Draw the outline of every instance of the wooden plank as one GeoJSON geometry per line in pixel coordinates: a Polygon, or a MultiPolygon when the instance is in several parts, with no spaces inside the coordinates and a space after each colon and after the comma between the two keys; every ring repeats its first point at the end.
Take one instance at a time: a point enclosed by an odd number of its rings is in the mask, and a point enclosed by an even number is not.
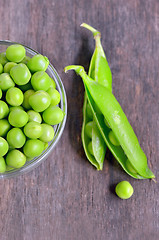
{"type": "Polygon", "coordinates": [[[80,28],[80,24],[84,21],[100,30],[102,34],[102,43],[107,55],[113,75],[113,91],[128,117],[149,160],[149,164],[158,178],[159,138],[159,119],[158,115],[159,105],[159,97],[158,93],[159,87],[158,75],[159,51],[159,9],[158,0],[139,1],[123,0],[118,1],[112,0],[50,1],[33,1],[29,0],[23,1],[10,1],[1,1],[0,14],[0,33],[1,39],[8,39],[23,43],[48,56],[52,64],[56,67],[63,81],[68,96],[68,116],[65,131],[59,143],[46,161],[37,168],[29,173],[19,177],[7,180],[0,180],[0,231],[2,240],[76,240],[97,239],[102,240],[109,239],[125,240],[158,239],[159,229],[159,215],[158,184],[148,180],[141,181],[135,180],[126,175],[108,150],[102,173],[97,171],[87,162],[81,143],[82,107],[84,90],[81,80],[72,72],[66,75],[63,70],[66,65],[73,64],[81,64],[88,69],[90,59],[93,52],[94,44],[91,34],[85,30],[80,28]],[[114,187],[121,180],[129,180],[134,188],[134,194],[131,199],[124,201],[117,198],[114,193],[114,187]]]}

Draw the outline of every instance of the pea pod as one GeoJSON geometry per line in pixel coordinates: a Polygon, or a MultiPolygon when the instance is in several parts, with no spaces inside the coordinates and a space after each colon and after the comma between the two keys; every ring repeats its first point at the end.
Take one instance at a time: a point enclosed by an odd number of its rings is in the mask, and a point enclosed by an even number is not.
{"type": "MultiPolygon", "coordinates": [[[[83,109],[83,120],[81,136],[84,150],[86,155],[88,159],[98,170],[102,170],[106,151],[106,145],[93,117],[88,111],[89,105],[87,98],[87,94],[85,93],[83,109]],[[92,132],[92,141],[90,142],[90,138],[87,136],[86,129],[87,124],[91,121],[93,121],[92,132]],[[91,151],[90,148],[90,144],[91,142],[91,151]]],[[[86,28],[92,32],[95,39],[96,44],[94,52],[91,61],[88,75],[93,79],[98,82],[107,87],[112,91],[112,78],[110,69],[100,41],[101,35],[98,31],[87,24],[83,23],[81,26],[86,28]]]]}
{"type": "MultiPolygon", "coordinates": [[[[99,136],[100,132],[98,135],[98,133],[94,131],[94,126],[92,127],[91,134],[91,139],[86,132],[86,127],[89,122],[93,120],[92,118],[90,119],[87,113],[87,98],[86,93],[84,99],[83,112],[83,120],[81,136],[82,140],[83,147],[87,158],[91,164],[95,166],[98,169],[96,170],[101,170],[103,165],[103,159],[105,155],[104,147],[99,150],[101,150],[99,154],[100,155],[100,159],[95,157],[96,152],[97,152],[95,148],[93,152],[93,148],[94,144],[96,138],[97,141],[97,136],[99,136]],[[92,151],[89,150],[89,144],[91,140],[92,137],[92,151]]],[[[100,146],[105,146],[105,143],[101,144],[101,141],[102,137],[98,137],[100,144],[100,146]]],[[[99,132],[98,129],[97,131],[99,132]]]]}
{"type": "Polygon", "coordinates": [[[107,145],[123,168],[128,174],[135,178],[139,179],[150,178],[154,178],[154,175],[148,167],[147,160],[146,156],[140,146],[137,138],[130,124],[129,123],[127,118],[118,102],[114,96],[107,88],[96,82],[91,79],[85,72],[83,67],[79,66],[69,66],[65,68],[65,72],[72,69],[78,74],[82,77],[88,99],[90,105],[98,127],[107,145]],[[113,145],[110,141],[108,135],[111,130],[107,128],[104,122],[104,118],[106,119],[115,135],[120,144],[118,147],[113,145]],[[95,102],[102,113],[102,115],[96,114],[93,107],[93,102],[95,102]],[[131,168],[128,167],[130,163],[130,165],[136,171],[131,171],[131,168]],[[127,164],[128,160],[129,164],[127,164]]]}
{"type": "Polygon", "coordinates": [[[84,23],[80,25],[86,28],[92,32],[96,43],[96,47],[94,52],[90,66],[89,73],[88,75],[92,78],[94,79],[101,84],[106,87],[111,91],[112,91],[112,76],[111,71],[109,67],[107,59],[102,46],[101,43],[101,39],[100,41],[101,36],[100,32],[95,29],[87,24],[86,23],[84,23]]]}

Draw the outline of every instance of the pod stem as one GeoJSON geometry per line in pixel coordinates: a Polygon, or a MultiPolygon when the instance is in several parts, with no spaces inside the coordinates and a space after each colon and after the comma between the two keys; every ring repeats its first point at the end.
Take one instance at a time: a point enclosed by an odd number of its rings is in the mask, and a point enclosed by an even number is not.
{"type": "Polygon", "coordinates": [[[98,30],[97,30],[91,26],[85,23],[82,23],[80,26],[85,28],[91,31],[92,32],[94,37],[99,36],[100,38],[101,34],[98,30]]]}
{"type": "Polygon", "coordinates": [[[106,58],[106,57],[101,44],[101,39],[100,41],[101,37],[101,33],[97,30],[91,26],[85,23],[81,23],[83,24],[79,25],[91,31],[93,34],[95,40],[96,48],[98,48],[102,56],[106,58]]]}

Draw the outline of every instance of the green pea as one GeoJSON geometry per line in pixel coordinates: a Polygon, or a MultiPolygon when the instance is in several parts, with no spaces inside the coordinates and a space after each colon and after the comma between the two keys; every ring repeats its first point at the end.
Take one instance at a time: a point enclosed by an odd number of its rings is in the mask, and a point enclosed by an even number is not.
{"type": "Polygon", "coordinates": [[[28,62],[31,58],[29,56],[25,56],[21,62],[22,63],[26,64],[26,66],[28,62]]]}
{"type": "Polygon", "coordinates": [[[15,148],[9,145],[9,151],[15,149],[15,148]]]}
{"type": "Polygon", "coordinates": [[[16,44],[12,44],[14,45],[10,45],[6,50],[6,56],[9,61],[18,63],[24,59],[26,51],[24,47],[22,45],[16,44]]]}
{"type": "Polygon", "coordinates": [[[33,89],[32,88],[32,86],[30,80],[28,83],[20,86],[18,86],[21,90],[25,92],[25,91],[33,89]]]}
{"type": "Polygon", "coordinates": [[[92,138],[92,131],[93,125],[93,121],[91,121],[87,123],[85,127],[85,131],[86,135],[90,138],[92,138]]]}
{"type": "Polygon", "coordinates": [[[33,121],[35,122],[31,121],[33,122],[29,122],[25,125],[24,130],[24,132],[27,137],[31,139],[35,139],[40,138],[40,135],[41,137],[43,131],[42,127],[40,123],[33,121]]]}
{"type": "Polygon", "coordinates": [[[48,146],[48,142],[45,142],[44,145],[44,150],[46,150],[48,146]]]}
{"type": "Polygon", "coordinates": [[[4,156],[4,155],[8,152],[9,146],[7,142],[4,138],[0,137],[0,157],[4,156]]]}
{"type": "Polygon", "coordinates": [[[33,109],[37,112],[42,112],[49,107],[49,106],[51,102],[51,101],[50,97],[48,93],[42,90],[38,90],[40,91],[37,91],[29,97],[29,103],[33,109]]]}
{"type": "Polygon", "coordinates": [[[107,120],[104,118],[105,125],[109,128],[111,128],[107,120]]]}
{"type": "Polygon", "coordinates": [[[2,73],[0,76],[0,86],[1,90],[5,91],[9,89],[10,88],[15,86],[15,84],[8,73],[2,73]]]}
{"type": "Polygon", "coordinates": [[[45,72],[43,71],[39,71],[35,73],[34,73],[31,78],[31,82],[32,86],[35,91],[42,90],[47,91],[49,89],[51,82],[49,75],[45,72]]]}
{"type": "Polygon", "coordinates": [[[30,161],[34,159],[33,157],[26,157],[26,161],[30,161]]]}
{"type": "Polygon", "coordinates": [[[0,122],[0,135],[1,137],[5,137],[6,136],[8,131],[9,131],[11,127],[7,119],[1,119],[0,122]]]}
{"type": "Polygon", "coordinates": [[[11,68],[15,66],[16,65],[18,65],[16,63],[12,62],[7,62],[4,66],[4,73],[10,73],[11,68]]]}
{"type": "Polygon", "coordinates": [[[0,100],[2,97],[2,90],[0,88],[0,100]]]}
{"type": "Polygon", "coordinates": [[[0,157],[0,173],[4,173],[6,170],[6,166],[5,159],[2,157],[0,157]]]}
{"type": "Polygon", "coordinates": [[[6,166],[6,171],[10,171],[14,169],[14,168],[7,165],[6,166]]]}
{"type": "Polygon", "coordinates": [[[94,104],[94,109],[95,113],[98,113],[96,114],[101,115],[102,114],[98,106],[96,105],[98,104],[94,104]]]}
{"type": "Polygon", "coordinates": [[[93,119],[93,114],[90,106],[87,102],[86,108],[87,116],[91,119],[93,119]]]}
{"type": "Polygon", "coordinates": [[[8,153],[6,157],[6,161],[7,165],[8,165],[14,168],[21,168],[23,165],[24,167],[24,165],[26,161],[26,156],[20,151],[16,149],[12,150],[8,153]]]}
{"type": "Polygon", "coordinates": [[[6,93],[6,100],[8,103],[9,104],[12,106],[20,106],[22,104],[23,100],[24,96],[23,98],[23,94],[22,92],[19,88],[13,87],[9,89],[8,89],[6,93]]]}
{"type": "Polygon", "coordinates": [[[28,83],[31,77],[31,74],[29,70],[25,64],[21,63],[20,63],[15,66],[11,68],[10,73],[10,74],[14,81],[17,85],[24,85],[28,83]]]}
{"type": "Polygon", "coordinates": [[[91,155],[94,155],[92,145],[92,141],[90,141],[88,145],[88,150],[91,155]]]}
{"type": "Polygon", "coordinates": [[[126,161],[126,168],[132,173],[137,173],[137,172],[132,165],[128,159],[126,161]]]}
{"type": "Polygon", "coordinates": [[[120,146],[120,144],[116,137],[117,136],[115,136],[113,131],[110,131],[109,134],[109,139],[112,144],[116,146],[120,146]]]}
{"type": "Polygon", "coordinates": [[[31,105],[29,104],[29,100],[30,96],[34,94],[36,92],[32,89],[29,89],[31,90],[27,90],[24,94],[24,97],[22,105],[24,108],[28,110],[31,109],[31,105]]]}
{"type": "Polygon", "coordinates": [[[12,110],[9,114],[8,120],[11,125],[15,127],[21,128],[21,127],[25,126],[28,121],[28,115],[24,110],[18,109],[14,109],[16,110],[12,110]]]}
{"type": "Polygon", "coordinates": [[[42,121],[41,115],[37,112],[34,111],[34,110],[30,110],[27,112],[29,119],[28,121],[34,121],[39,123],[43,122],[42,121]]]}
{"type": "Polygon", "coordinates": [[[34,139],[33,139],[26,141],[26,142],[23,148],[23,151],[26,156],[29,157],[33,158],[38,156],[43,152],[44,148],[44,143],[41,141],[36,139],[36,140],[34,139]]]}
{"type": "Polygon", "coordinates": [[[0,63],[3,65],[5,65],[8,61],[6,57],[6,53],[5,52],[1,52],[3,53],[0,53],[0,63]]]}
{"type": "Polygon", "coordinates": [[[6,117],[7,117],[8,113],[9,113],[9,109],[8,106],[4,101],[0,100],[0,119],[2,119],[6,117]]]}
{"type": "Polygon", "coordinates": [[[59,107],[55,106],[49,106],[43,113],[42,115],[44,122],[51,125],[55,125],[60,123],[60,121],[61,123],[64,117],[64,113],[59,107]]]}
{"type": "Polygon", "coordinates": [[[119,183],[118,183],[115,189],[115,191],[119,198],[123,199],[127,199],[131,197],[134,191],[132,186],[131,185],[128,181],[123,181],[119,183]]]}
{"type": "Polygon", "coordinates": [[[11,111],[21,109],[19,110],[23,110],[25,109],[21,106],[13,106],[9,107],[9,109],[10,113],[11,111]]]}
{"type": "Polygon", "coordinates": [[[54,138],[54,131],[53,127],[47,124],[41,124],[42,130],[42,134],[39,139],[44,142],[48,142],[53,140],[52,139],[54,138]]]}
{"type": "Polygon", "coordinates": [[[8,143],[10,146],[11,147],[16,148],[20,148],[25,144],[26,138],[24,134],[20,128],[12,128],[7,134],[7,139],[8,143]]]}
{"type": "Polygon", "coordinates": [[[3,66],[0,62],[0,74],[3,73],[3,66]]]}
{"type": "Polygon", "coordinates": [[[49,64],[49,61],[47,57],[41,55],[41,54],[37,54],[35,55],[28,61],[27,65],[31,72],[43,71],[47,71],[46,70],[49,64]]]}
{"type": "Polygon", "coordinates": [[[50,87],[55,88],[56,88],[56,84],[54,80],[51,78],[50,77],[51,82],[50,80],[50,87]]]}
{"type": "Polygon", "coordinates": [[[47,92],[49,95],[51,99],[51,105],[54,106],[58,105],[61,99],[60,93],[55,89],[53,88],[49,88],[47,92]]]}

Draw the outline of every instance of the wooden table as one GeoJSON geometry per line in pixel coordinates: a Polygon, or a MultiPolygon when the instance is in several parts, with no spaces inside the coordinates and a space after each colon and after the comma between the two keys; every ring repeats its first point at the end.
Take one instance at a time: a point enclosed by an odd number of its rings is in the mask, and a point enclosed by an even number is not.
{"type": "Polygon", "coordinates": [[[90,24],[100,30],[102,34],[102,43],[112,71],[113,81],[113,92],[124,110],[138,137],[142,147],[148,158],[149,165],[158,178],[159,158],[159,64],[159,5],[158,0],[118,0],[77,0],[58,0],[45,0],[7,1],[1,0],[0,5],[0,38],[20,42],[29,46],[47,56],[55,67],[62,78],[67,93],[68,103],[68,114],[66,127],[59,143],[46,161],[29,173],[15,178],[0,181],[0,240],[150,240],[159,240],[159,184],[149,180],[136,180],[126,175],[108,149],[105,161],[103,171],[97,171],[87,162],[81,143],[82,108],[84,91],[81,79],[72,72],[66,74],[62,71],[67,64],[82,64],[87,71],[94,47],[94,42],[91,33],[79,27],[82,22],[90,24]],[[114,187],[120,180],[128,180],[134,186],[134,196],[128,200],[120,200],[114,193],[114,187]]]}

